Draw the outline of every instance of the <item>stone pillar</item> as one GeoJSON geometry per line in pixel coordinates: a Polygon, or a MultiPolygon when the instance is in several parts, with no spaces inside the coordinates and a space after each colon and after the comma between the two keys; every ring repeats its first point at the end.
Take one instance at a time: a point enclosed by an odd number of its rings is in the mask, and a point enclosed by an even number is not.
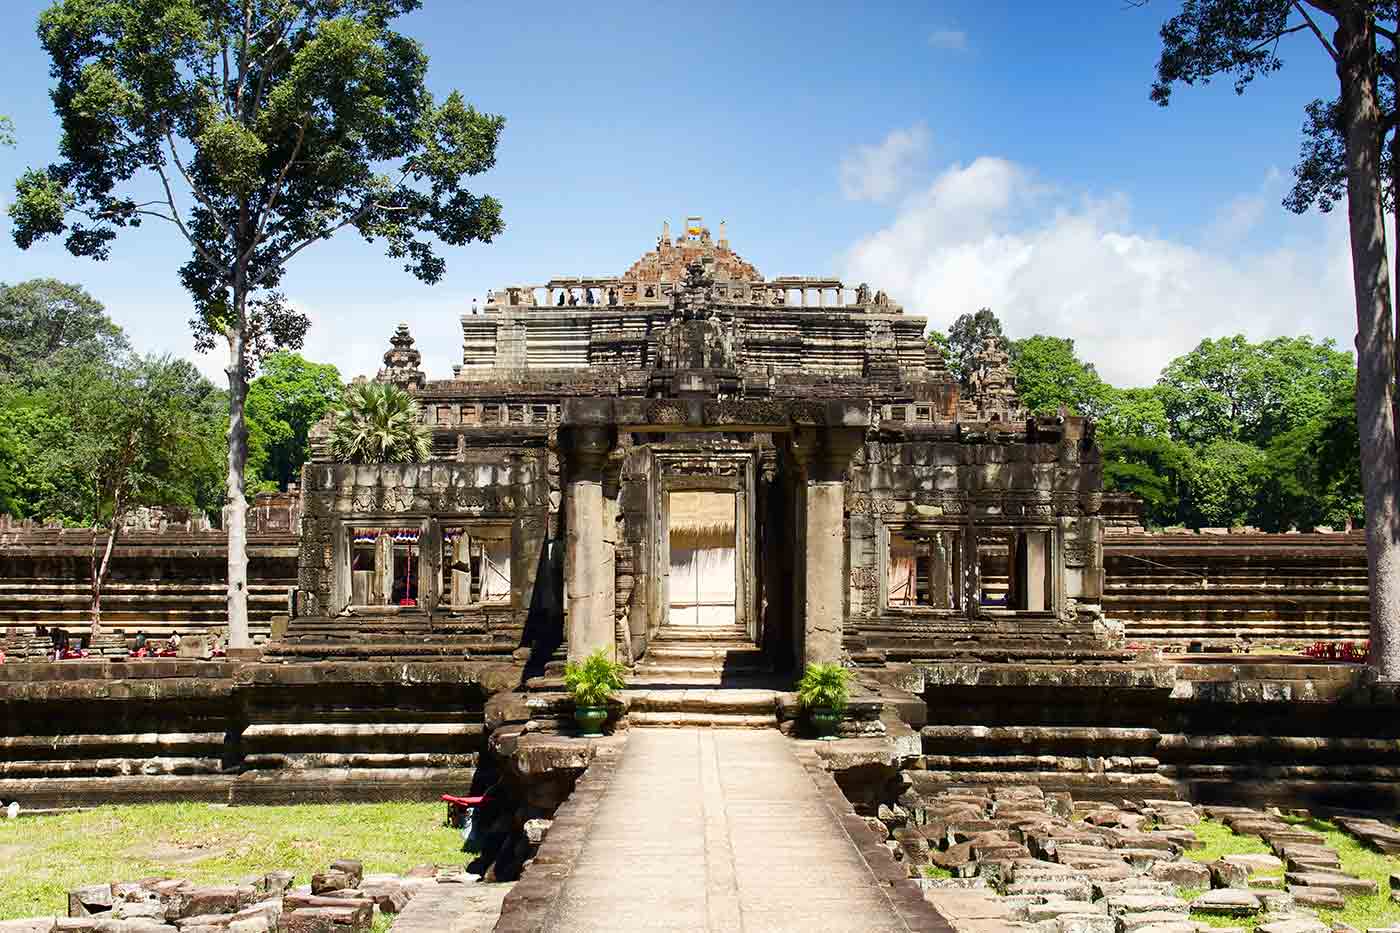
{"type": "Polygon", "coordinates": [[[604,532],[603,472],[610,446],[610,430],[603,427],[576,427],[568,430],[567,477],[564,500],[566,532],[565,572],[568,621],[568,660],[580,660],[601,648],[612,658],[614,652],[614,581],[607,578],[604,532]]]}
{"type": "Polygon", "coordinates": [[[803,611],[799,664],[840,662],[841,658],[847,586],[846,545],[844,514],[845,473],[852,455],[863,443],[863,430],[847,428],[800,428],[789,436],[789,450],[802,469],[805,536],[803,611]]]}

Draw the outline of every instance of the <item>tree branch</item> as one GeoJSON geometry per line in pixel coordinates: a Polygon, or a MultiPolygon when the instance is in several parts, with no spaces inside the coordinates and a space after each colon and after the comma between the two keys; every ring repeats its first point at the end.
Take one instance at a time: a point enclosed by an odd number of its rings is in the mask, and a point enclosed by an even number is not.
{"type": "Polygon", "coordinates": [[[274,183],[265,207],[254,215],[255,232],[247,249],[240,258],[240,262],[248,259],[260,241],[286,179],[298,156],[304,140],[309,116],[299,124],[297,139],[293,150],[274,183]]]}
{"type": "Polygon", "coordinates": [[[1292,0],[1292,4],[1298,11],[1304,19],[1307,25],[1332,58],[1335,63],[1340,63],[1340,56],[1329,40],[1324,35],[1313,19],[1298,0],[1292,0]]]}
{"type": "Polygon", "coordinates": [[[1309,28],[1306,23],[1303,23],[1283,30],[1266,39],[1263,40],[1250,50],[1251,53],[1256,52],[1271,44],[1277,42],[1284,36],[1309,28]]]}
{"type": "Polygon", "coordinates": [[[165,135],[170,147],[172,158],[191,191],[204,205],[209,211],[224,233],[233,242],[237,242],[233,232],[225,222],[219,212],[193,181],[178,154],[172,131],[168,125],[164,128],[165,135]]]}
{"type": "Polygon", "coordinates": [[[166,193],[166,203],[171,207],[171,215],[170,219],[179,229],[189,243],[212,268],[221,269],[222,265],[216,260],[190,232],[180,217],[173,198],[173,192],[166,174],[160,163],[156,162],[154,166],[166,193]]]}

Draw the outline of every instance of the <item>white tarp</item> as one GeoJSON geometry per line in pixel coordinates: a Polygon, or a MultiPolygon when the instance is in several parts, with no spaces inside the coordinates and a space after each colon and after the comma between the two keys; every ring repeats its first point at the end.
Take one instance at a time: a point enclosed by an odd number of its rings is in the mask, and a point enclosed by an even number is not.
{"type": "Polygon", "coordinates": [[[735,570],[735,550],[734,546],[700,547],[682,547],[673,541],[670,556],[670,623],[681,625],[723,626],[735,624],[736,583],[735,570]]]}
{"type": "Polygon", "coordinates": [[[509,538],[487,538],[481,540],[482,549],[480,598],[483,603],[509,601],[511,591],[510,542],[509,538]]]}

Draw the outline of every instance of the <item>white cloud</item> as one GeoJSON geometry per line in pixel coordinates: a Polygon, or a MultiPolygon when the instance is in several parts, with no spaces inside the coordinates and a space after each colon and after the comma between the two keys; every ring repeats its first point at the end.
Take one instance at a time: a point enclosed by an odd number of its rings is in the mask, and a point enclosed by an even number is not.
{"type": "Polygon", "coordinates": [[[892,130],[879,144],[861,145],[842,159],[840,166],[840,178],[843,195],[848,199],[879,201],[889,198],[908,185],[914,170],[914,163],[927,152],[930,140],[928,128],[922,123],[904,129],[892,130]]]}
{"type": "MultiPolygon", "coordinates": [[[[1164,364],[1205,338],[1244,333],[1252,339],[1300,334],[1335,338],[1342,349],[1353,347],[1354,317],[1346,225],[1340,214],[1293,218],[1279,210],[1279,222],[1296,230],[1294,241],[1253,250],[1220,246],[1215,235],[1202,238],[1209,246],[1163,237],[1135,227],[1127,198],[1077,196],[1041,183],[1026,168],[1002,159],[986,157],[947,169],[928,189],[901,204],[888,226],[856,243],[845,256],[846,279],[886,290],[911,313],[926,315],[934,327],[945,328],[961,313],[991,306],[1013,337],[1042,333],[1074,338],[1081,357],[1096,364],[1103,377],[1119,386],[1151,384],[1164,364]]],[[[1260,224],[1262,212],[1251,200],[1227,203],[1221,218],[1206,227],[1207,233],[1237,232],[1260,224]]]]}
{"type": "Polygon", "coordinates": [[[944,29],[936,29],[929,36],[929,45],[935,48],[954,50],[964,50],[967,46],[967,34],[964,30],[944,29]]]}

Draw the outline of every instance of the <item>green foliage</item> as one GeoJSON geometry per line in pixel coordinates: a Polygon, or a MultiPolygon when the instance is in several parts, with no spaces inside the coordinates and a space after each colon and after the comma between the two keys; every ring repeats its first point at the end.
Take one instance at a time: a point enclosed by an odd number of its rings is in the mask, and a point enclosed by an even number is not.
{"type": "Polygon", "coordinates": [[[1256,469],[1255,481],[1258,489],[1258,522],[1265,530],[1282,531],[1294,526],[1305,528],[1320,525],[1343,527],[1363,522],[1364,512],[1358,464],[1360,456],[1354,384],[1336,393],[1331,407],[1326,413],[1275,438],[1266,451],[1266,458],[1256,469]]]}
{"type": "Polygon", "coordinates": [[[1354,379],[1355,368],[1350,354],[1336,350],[1332,340],[1315,342],[1309,337],[1282,338],[1251,344],[1242,335],[1216,340],[1204,340],[1195,350],[1174,360],[1164,370],[1157,384],[1175,436],[1197,448],[1218,440],[1231,439],[1264,447],[1275,436],[1313,419],[1329,408],[1334,392],[1354,379]]]}
{"type": "Polygon", "coordinates": [[[336,413],[330,439],[332,453],[339,460],[356,463],[423,462],[431,456],[431,430],[419,420],[419,405],[405,390],[392,384],[375,382],[362,382],[350,387],[336,413]]]}
{"type": "Polygon", "coordinates": [[[1231,440],[1216,440],[1197,452],[1190,465],[1188,480],[1190,495],[1186,521],[1196,527],[1229,527],[1249,524],[1254,514],[1258,489],[1257,474],[1266,456],[1261,450],[1243,442],[1231,440]]]}
{"type": "Polygon", "coordinates": [[[299,475],[301,466],[309,458],[308,431],[342,396],[344,389],[338,370],[334,365],[313,363],[294,353],[278,351],[265,359],[258,376],[249,385],[246,407],[246,418],[249,430],[247,471],[250,487],[256,491],[285,490],[299,475]]]}
{"type": "Polygon", "coordinates": [[[1098,375],[1093,366],[1077,358],[1073,339],[1037,335],[1010,342],[1011,367],[1015,373],[1018,394],[1028,409],[1037,414],[1055,414],[1062,406],[1073,414],[1098,418],[1106,408],[1112,390],[1098,375]]]}
{"type": "Polygon", "coordinates": [[[40,380],[38,373],[46,367],[80,365],[90,362],[114,363],[129,350],[126,339],[120,328],[108,318],[102,305],[80,286],[51,279],[33,279],[14,285],[0,283],[0,381],[11,381],[33,388],[40,380]]]}
{"type": "Polygon", "coordinates": [[[604,707],[614,692],[625,688],[626,667],[610,658],[605,650],[600,649],[580,662],[567,662],[565,669],[564,686],[573,694],[576,705],[583,707],[604,707]]]}
{"type": "Polygon", "coordinates": [[[437,247],[492,240],[502,229],[499,203],[466,190],[463,180],[491,168],[504,119],[475,111],[454,90],[439,104],[426,86],[427,60],[420,45],[390,28],[391,21],[420,7],[418,0],[270,0],[234,5],[195,0],[57,0],[39,17],[38,38],[52,61],[53,99],[63,130],[62,161],[21,177],[11,213],[19,246],[63,234],[72,254],[102,259],[121,230],[154,219],[176,224],[192,253],[180,275],[196,301],[196,338],[208,342],[240,333],[255,349],[298,344],[307,320],[274,296],[287,262],[302,249],[348,226],[385,243],[388,253],[424,282],[436,282],[446,269],[437,247]],[[152,184],[163,193],[154,203],[134,195],[152,184]],[[171,192],[181,186],[193,196],[182,200],[171,192]]]}
{"type": "Polygon", "coordinates": [[[1171,434],[1171,427],[1161,394],[1155,386],[1120,389],[1109,386],[1104,398],[1103,408],[1098,417],[1097,424],[1100,435],[1123,437],[1139,437],[1168,438],[1171,434]]]}
{"type": "Polygon", "coordinates": [[[1130,492],[1138,495],[1144,502],[1144,519],[1149,526],[1159,527],[1175,525],[1182,521],[1182,497],[1193,458],[1189,449],[1166,437],[1147,437],[1127,435],[1106,435],[1100,441],[1103,453],[1104,488],[1108,491],[1130,492]]]}
{"type": "Polygon", "coordinates": [[[14,124],[11,118],[5,115],[0,115],[0,147],[13,147],[16,142],[14,124]]]}
{"type": "Polygon", "coordinates": [[[843,711],[848,701],[851,672],[837,663],[809,663],[796,687],[799,701],[804,708],[829,708],[835,711],[843,711]]]}

